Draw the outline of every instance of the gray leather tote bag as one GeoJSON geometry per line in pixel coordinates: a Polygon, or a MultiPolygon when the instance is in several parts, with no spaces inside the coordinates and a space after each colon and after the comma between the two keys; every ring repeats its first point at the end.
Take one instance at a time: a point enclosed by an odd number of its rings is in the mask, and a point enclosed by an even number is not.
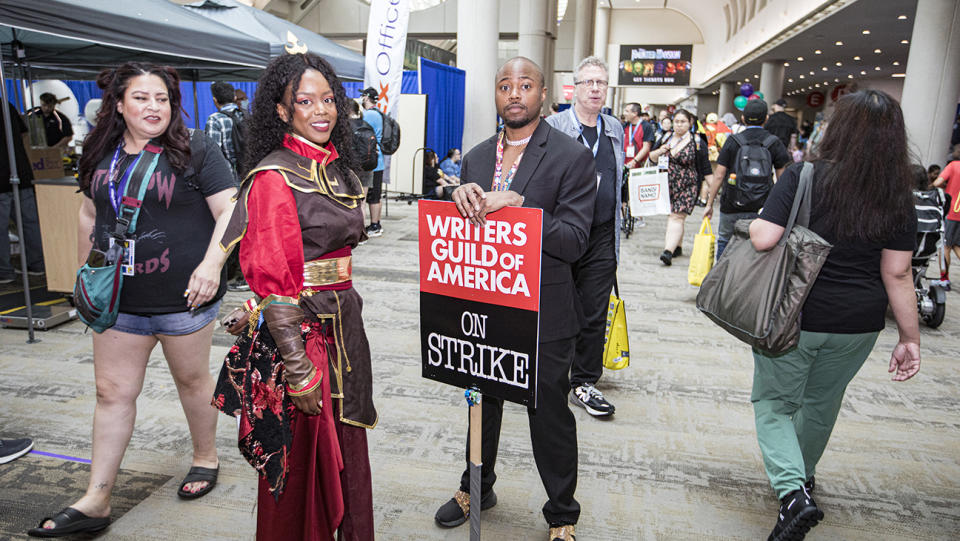
{"type": "Polygon", "coordinates": [[[703,281],[696,302],[699,310],[733,336],[768,354],[782,353],[796,346],[799,337],[801,309],[833,245],[807,228],[809,224],[814,165],[806,161],[802,169],[797,191],[783,236],[771,250],[760,252],[754,249],[749,237],[749,225],[752,220],[739,220],[735,226],[735,233],[720,259],[703,281]]]}

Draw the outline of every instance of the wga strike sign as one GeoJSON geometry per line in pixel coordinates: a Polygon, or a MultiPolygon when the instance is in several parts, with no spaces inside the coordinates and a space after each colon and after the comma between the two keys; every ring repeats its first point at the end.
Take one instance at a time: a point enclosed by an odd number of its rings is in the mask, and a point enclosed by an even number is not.
{"type": "Polygon", "coordinates": [[[473,226],[467,219],[461,217],[454,204],[449,202],[419,201],[419,224],[420,300],[422,368],[423,377],[464,388],[475,386],[483,393],[533,408],[536,404],[542,210],[508,207],[489,215],[484,227],[473,226]]]}

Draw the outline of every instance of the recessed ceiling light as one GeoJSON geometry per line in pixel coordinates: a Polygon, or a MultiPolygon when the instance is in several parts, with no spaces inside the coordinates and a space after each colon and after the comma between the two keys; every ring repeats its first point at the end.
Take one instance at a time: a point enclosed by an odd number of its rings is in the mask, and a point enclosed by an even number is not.
{"type": "Polygon", "coordinates": [[[841,41],[836,41],[835,44],[837,46],[843,46],[843,42],[841,41]]]}
{"type": "Polygon", "coordinates": [[[895,61],[891,64],[895,66],[899,66],[900,65],[899,61],[895,61]]]}
{"type": "Polygon", "coordinates": [[[834,64],[837,66],[842,66],[842,62],[839,61],[834,64]]]}
{"type": "Polygon", "coordinates": [[[901,44],[908,44],[909,42],[909,41],[905,39],[900,41],[901,44]]]}
{"type": "Polygon", "coordinates": [[[876,71],[880,71],[882,69],[878,66],[877,66],[873,69],[876,71]]]}
{"type": "Polygon", "coordinates": [[[881,54],[882,52],[882,50],[878,48],[873,51],[876,54],[881,54]]]}
{"type": "Polygon", "coordinates": [[[869,35],[871,33],[870,30],[866,29],[864,29],[863,31],[862,29],[862,34],[865,35],[869,35]]]}
{"type": "Polygon", "coordinates": [[[862,70],[861,70],[860,74],[862,75],[866,75],[866,71],[862,70]]]}
{"type": "Polygon", "coordinates": [[[800,75],[799,76],[800,79],[804,79],[805,77],[806,76],[802,74],[800,75]]]}
{"type": "Polygon", "coordinates": [[[797,59],[797,61],[802,61],[805,59],[801,56],[798,56],[797,59]]]}
{"type": "Polygon", "coordinates": [[[789,62],[784,62],[783,65],[785,67],[789,67],[789,62]]]}
{"type": "Polygon", "coordinates": [[[905,73],[897,73],[890,75],[895,78],[903,78],[905,77],[905,73]]]}
{"type": "Polygon", "coordinates": [[[814,75],[815,72],[812,70],[808,73],[811,75],[814,75]]]}
{"type": "Polygon", "coordinates": [[[813,52],[818,55],[822,54],[822,51],[818,49],[813,52]]]}
{"type": "Polygon", "coordinates": [[[856,61],[862,60],[861,59],[861,57],[859,56],[855,56],[852,58],[856,61]]]}
{"type": "Polygon", "coordinates": [[[759,75],[757,74],[756,74],[752,77],[759,79],[759,75]]]}
{"type": "Polygon", "coordinates": [[[847,78],[849,79],[853,79],[855,77],[851,74],[848,74],[847,78]]]}
{"type": "Polygon", "coordinates": [[[826,71],[829,69],[825,66],[824,66],[822,67],[821,68],[822,71],[826,71]]]}
{"type": "Polygon", "coordinates": [[[899,15],[898,18],[898,20],[905,20],[907,19],[907,15],[899,15]]]}
{"type": "Polygon", "coordinates": [[[817,88],[819,88],[821,85],[818,83],[817,82],[814,86],[817,88]]]}

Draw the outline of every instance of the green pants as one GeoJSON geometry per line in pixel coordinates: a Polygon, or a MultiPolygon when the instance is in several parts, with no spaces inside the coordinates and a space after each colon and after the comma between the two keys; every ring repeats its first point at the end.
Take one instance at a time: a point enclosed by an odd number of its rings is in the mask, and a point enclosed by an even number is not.
{"type": "Polygon", "coordinates": [[[796,348],[778,356],[768,356],[754,350],[755,371],[751,400],[754,406],[757,434],[767,474],[778,498],[802,487],[804,482],[814,475],[816,465],[823,453],[836,421],[846,387],[866,360],[880,332],[857,334],[818,333],[802,331],[796,348]]]}

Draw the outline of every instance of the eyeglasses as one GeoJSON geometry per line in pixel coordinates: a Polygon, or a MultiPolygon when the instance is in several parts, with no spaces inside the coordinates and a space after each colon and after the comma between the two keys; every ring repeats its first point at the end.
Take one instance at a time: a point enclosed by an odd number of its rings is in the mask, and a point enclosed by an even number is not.
{"type": "Polygon", "coordinates": [[[576,81],[574,85],[583,85],[588,88],[595,87],[599,89],[603,89],[607,88],[609,84],[608,81],[600,80],[592,80],[588,80],[576,81]]]}

